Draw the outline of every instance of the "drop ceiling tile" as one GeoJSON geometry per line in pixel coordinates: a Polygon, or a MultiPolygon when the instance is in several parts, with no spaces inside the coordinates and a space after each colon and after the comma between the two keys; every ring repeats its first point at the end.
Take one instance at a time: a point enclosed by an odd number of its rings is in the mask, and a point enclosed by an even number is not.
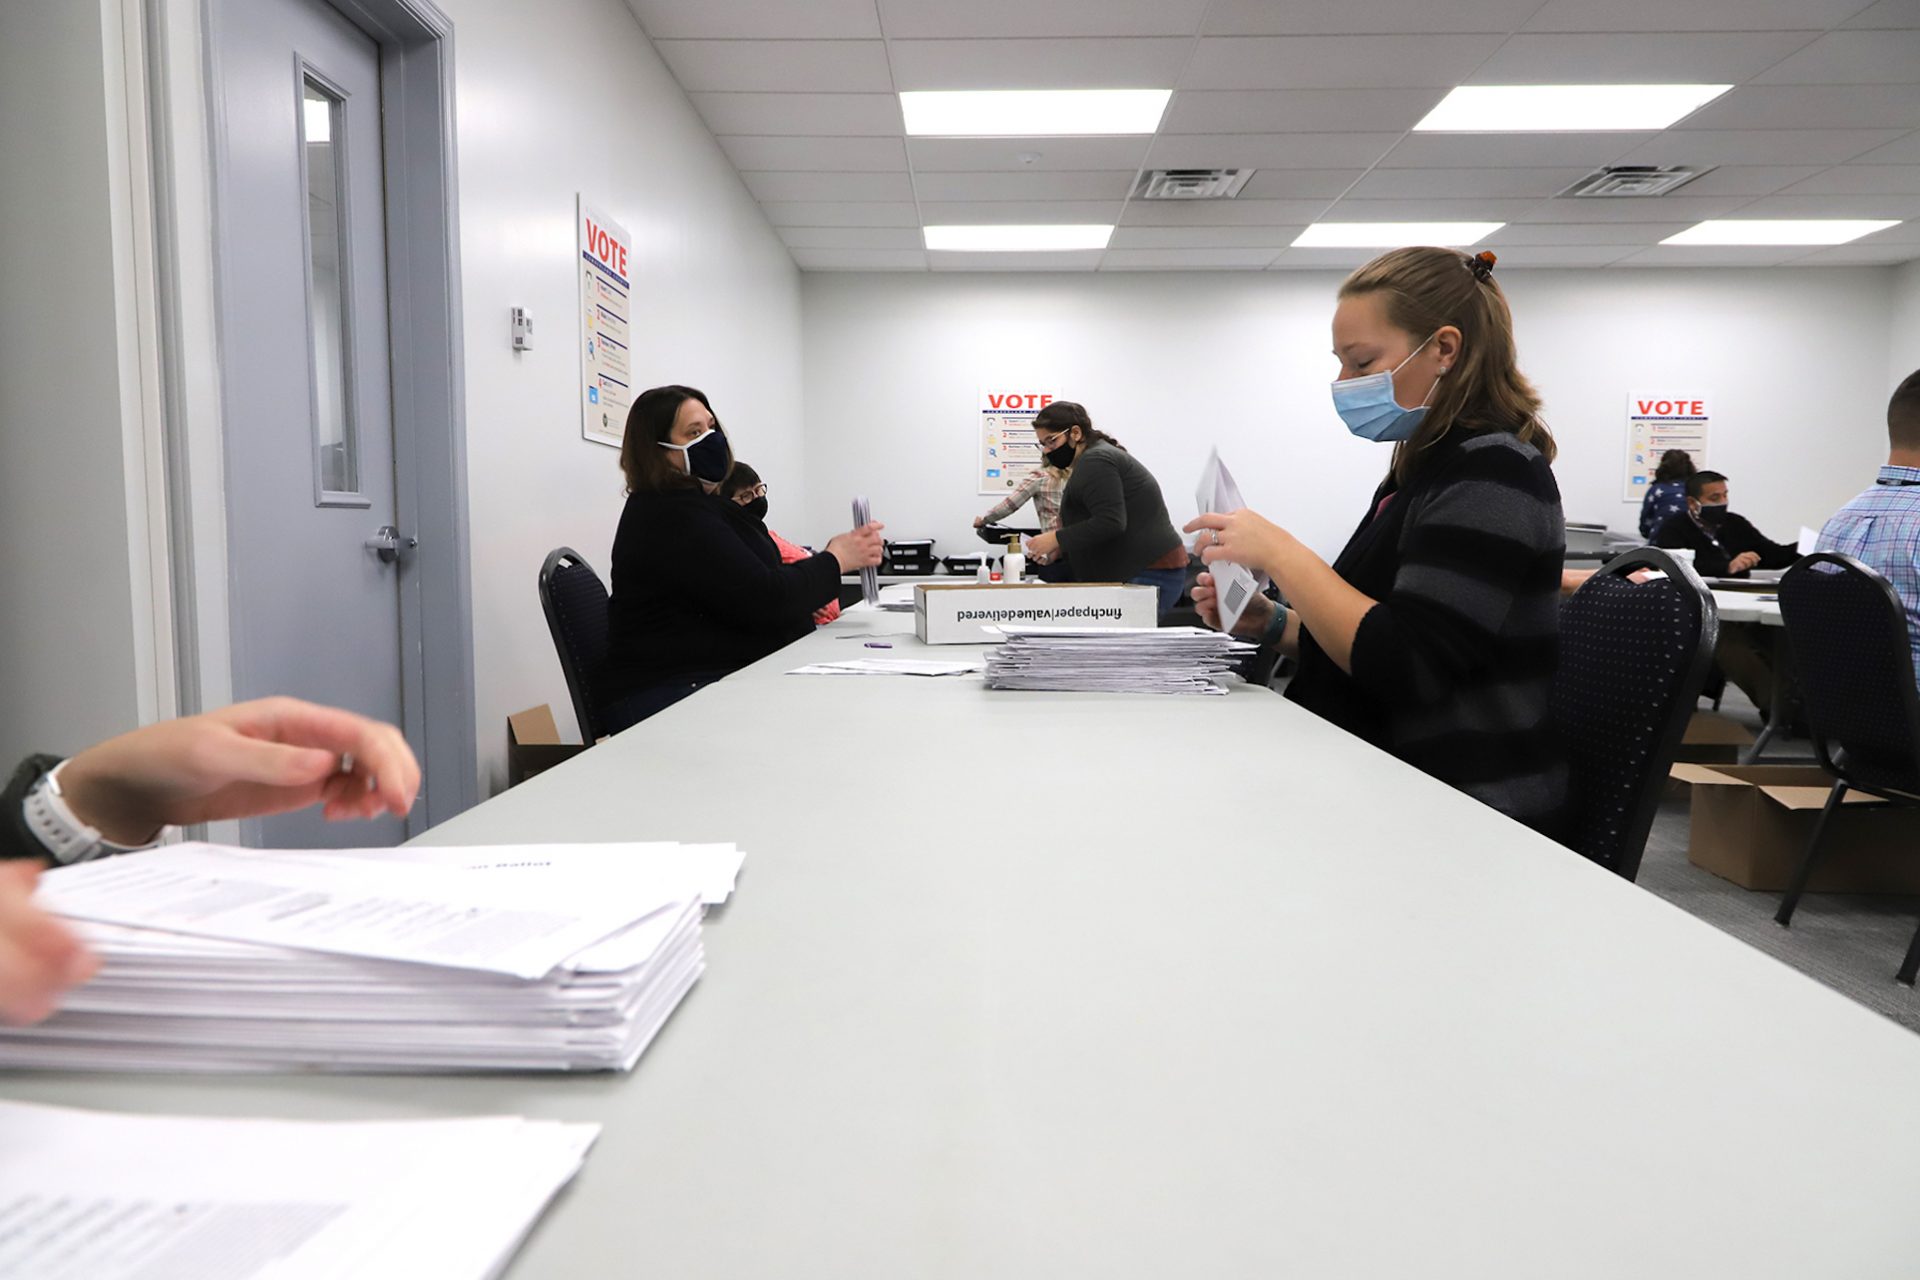
{"type": "Polygon", "coordinates": [[[1358,169],[1257,169],[1243,188],[1238,199],[1307,199],[1330,200],[1346,192],[1367,171],[1358,169]]]}
{"type": "Polygon", "coordinates": [[[1112,39],[1047,39],[889,40],[893,72],[899,90],[1031,88],[1036,89],[1095,88],[1173,88],[1192,41],[1174,38],[1116,38],[1112,39]]]}
{"type": "Polygon", "coordinates": [[[1539,205],[1540,201],[1530,198],[1425,199],[1377,200],[1349,197],[1337,201],[1315,220],[1345,222],[1468,221],[1504,222],[1517,220],[1539,205]]]}
{"type": "Polygon", "coordinates": [[[756,199],[765,202],[819,201],[824,202],[884,201],[912,201],[915,195],[908,173],[828,173],[773,171],[744,171],[740,175],[756,199]]]}
{"type": "Polygon", "coordinates": [[[1097,269],[1105,250],[1056,252],[930,252],[928,256],[932,270],[958,272],[1031,271],[1091,271],[1097,269]]]}
{"type": "Polygon", "coordinates": [[[1206,134],[1385,131],[1406,132],[1447,94],[1444,88],[1415,89],[1305,89],[1287,90],[1181,91],[1175,92],[1160,131],[1164,134],[1206,134]]]}
{"type": "Polygon", "coordinates": [[[1920,164],[1920,130],[1855,157],[1856,162],[1867,164],[1920,164]]]}
{"type": "Polygon", "coordinates": [[[1688,222],[1664,223],[1594,223],[1582,224],[1560,223],[1511,224],[1489,235],[1482,243],[1483,247],[1501,250],[1508,246],[1556,246],[1651,245],[1692,225],[1688,222]]]}
{"type": "MultiPolygon", "coordinates": [[[[1188,36],[1196,34],[1208,0],[1106,0],[1077,4],[1035,3],[1031,0],[970,0],[957,4],[950,0],[879,0],[887,34],[892,39],[935,38],[1161,36],[1188,36]]],[[[864,0],[871,12],[873,0],[864,0]]]]}
{"type": "Polygon", "coordinates": [[[1244,196],[1230,200],[1196,201],[1129,201],[1120,222],[1124,226],[1160,226],[1183,227],[1214,226],[1247,226],[1266,227],[1304,225],[1318,218],[1329,202],[1325,200],[1281,200],[1251,199],[1244,196]]]}
{"type": "Polygon", "coordinates": [[[1893,28],[1920,29],[1920,0],[1881,0],[1841,25],[1847,28],[1893,28]]]}
{"type": "Polygon", "coordinates": [[[1382,168],[1472,168],[1578,166],[1590,168],[1616,161],[1650,137],[1644,133],[1466,134],[1418,133],[1406,136],[1379,163],[1382,168]]]}
{"type": "Polygon", "coordinates": [[[1560,246],[1496,246],[1495,251],[1498,259],[1497,270],[1503,272],[1518,268],[1588,268],[1608,265],[1639,250],[1634,245],[1564,245],[1560,246]]]}
{"type": "Polygon", "coordinates": [[[1123,200],[1129,193],[1136,177],[1136,169],[1109,171],[1073,171],[975,172],[941,173],[915,170],[914,185],[920,201],[1047,201],[1123,200]]]}
{"type": "Polygon", "coordinates": [[[1920,64],[1920,30],[1830,31],[1756,78],[1759,84],[1834,84],[1911,83],[1920,64]]]}
{"type": "Polygon", "coordinates": [[[679,38],[737,39],[741,38],[788,39],[879,38],[881,33],[872,0],[809,0],[804,4],[768,4],[763,0],[627,0],[648,36],[655,41],[679,38]]]}
{"type": "Polygon", "coordinates": [[[1792,260],[1786,266],[1801,266],[1892,265],[1920,259],[1920,243],[1903,245],[1892,243],[1856,243],[1840,246],[1831,246],[1792,260]]]}
{"type": "Polygon", "coordinates": [[[1779,194],[1758,198],[1742,205],[1734,216],[1742,218],[1811,218],[1906,219],[1920,217],[1920,194],[1876,194],[1798,195],[1779,194]]]}
{"type": "Polygon", "coordinates": [[[1634,83],[1740,83],[1752,78],[1809,41],[1809,32],[1757,32],[1736,30],[1709,34],[1522,34],[1512,37],[1462,82],[1476,84],[1634,83]]]}
{"type": "Polygon", "coordinates": [[[1749,165],[1840,164],[1900,137],[1898,130],[1671,130],[1655,136],[1627,153],[1621,162],[1633,164],[1749,165]]]}
{"type": "Polygon", "coordinates": [[[1282,5],[1269,0],[1217,0],[1206,17],[1206,35],[1281,35],[1409,33],[1506,33],[1513,30],[1538,8],[1541,0],[1449,0],[1443,5],[1424,0],[1292,0],[1282,5]]]}
{"type": "Polygon", "coordinates": [[[920,226],[920,213],[913,202],[848,202],[844,201],[800,202],[761,201],[761,205],[773,227],[901,227],[916,228],[920,226]]]}
{"type": "Polygon", "coordinates": [[[1691,222],[1726,216],[1745,205],[1749,196],[1699,197],[1677,193],[1667,196],[1636,198],[1586,198],[1564,197],[1537,203],[1520,221],[1531,223],[1573,223],[1578,224],[1691,222]]]}
{"type": "Polygon", "coordinates": [[[1688,183],[1676,193],[1688,196],[1743,195],[1752,196],[1770,194],[1821,172],[1821,165],[1801,166],[1724,166],[1713,169],[1688,183]]]}
{"type": "Polygon", "coordinates": [[[1313,247],[1309,248],[1289,248],[1276,257],[1269,270],[1322,270],[1348,272],[1370,261],[1383,251],[1371,248],[1336,248],[1313,247]]]}
{"type": "Polygon", "coordinates": [[[1194,248],[1190,249],[1108,249],[1100,265],[1101,271],[1130,270],[1256,270],[1265,268],[1278,252],[1271,248],[1194,248]]]}
{"type": "Polygon", "coordinates": [[[924,271],[928,269],[928,254],[922,250],[866,250],[795,248],[789,251],[797,265],[804,271],[924,271]]]}
{"type": "Polygon", "coordinates": [[[1546,198],[1555,195],[1591,172],[1588,167],[1515,167],[1493,168],[1376,169],[1364,175],[1347,195],[1355,199],[1427,199],[1513,197],[1546,198]]]}
{"type": "Polygon", "coordinates": [[[688,95],[711,131],[717,135],[899,136],[904,132],[899,100],[896,94],[716,92],[701,92],[688,95]]]}
{"type": "Polygon", "coordinates": [[[1920,165],[1855,165],[1838,166],[1820,171],[1816,174],[1782,189],[1781,195],[1892,195],[1920,193],[1920,165]]]}
{"type": "Polygon", "coordinates": [[[1815,33],[1838,24],[1859,10],[1863,0],[1680,0],[1548,0],[1523,27],[1529,32],[1645,32],[1794,30],[1815,33]]]}
{"type": "Polygon", "coordinates": [[[922,201],[920,207],[924,225],[1023,224],[1105,224],[1118,222],[1123,202],[1119,200],[1103,201],[922,201]]]}
{"type": "Polygon", "coordinates": [[[789,247],[807,249],[924,250],[924,241],[921,229],[917,227],[860,227],[826,226],[822,227],[784,227],[779,229],[780,237],[789,247]]]}
{"type": "Polygon", "coordinates": [[[1402,136],[1396,133],[1275,133],[1269,134],[1163,135],[1155,138],[1147,154],[1147,164],[1154,168],[1220,167],[1285,168],[1364,168],[1377,162],[1402,136]]]}
{"type": "Polygon", "coordinates": [[[1384,35],[1208,37],[1200,40],[1177,88],[1201,90],[1337,88],[1342,89],[1448,87],[1461,83],[1501,43],[1498,35],[1384,35]]]}
{"type": "Polygon", "coordinates": [[[1758,85],[1737,87],[1673,126],[1677,130],[1708,129],[1797,129],[1920,128],[1920,83],[1860,85],[1758,85]]]}
{"type": "Polygon", "coordinates": [[[722,136],[716,140],[739,171],[905,172],[907,168],[906,148],[901,138],[874,137],[722,136]]]}
{"type": "Polygon", "coordinates": [[[893,86],[882,41],[790,40],[740,40],[656,40],[655,47],[686,91],[891,93],[893,86]]]}
{"type": "Polygon", "coordinates": [[[1614,265],[1633,267],[1706,267],[1729,266],[1754,267],[1779,265],[1805,253],[1805,246],[1676,246],[1654,245],[1622,259],[1614,265]]]}
{"type": "Polygon", "coordinates": [[[955,173],[969,171],[1051,172],[1083,170],[1139,170],[1151,140],[1148,136],[1114,137],[977,138],[909,138],[906,145],[912,165],[918,171],[955,173]]]}
{"type": "Polygon", "coordinates": [[[1117,227],[1108,249],[1146,250],[1175,249],[1228,249],[1266,248],[1271,251],[1289,246],[1305,227],[1302,223],[1288,226],[1259,227],[1247,226],[1147,226],[1125,225],[1117,227]]]}

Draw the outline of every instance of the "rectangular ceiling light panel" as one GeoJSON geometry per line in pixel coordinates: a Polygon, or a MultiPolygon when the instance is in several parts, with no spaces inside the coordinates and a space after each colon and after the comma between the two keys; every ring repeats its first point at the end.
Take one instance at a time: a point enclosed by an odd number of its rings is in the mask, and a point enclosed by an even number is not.
{"type": "Polygon", "coordinates": [[[1172,92],[1166,89],[905,91],[899,93],[908,136],[943,137],[1089,136],[1153,134],[1157,129],[1172,92]]]}
{"type": "Polygon", "coordinates": [[[1838,245],[1898,225],[1900,220],[1796,220],[1717,219],[1704,221],[1661,241],[1665,245],[1757,246],[1838,245]]]}
{"type": "Polygon", "coordinates": [[[1039,225],[931,225],[924,228],[925,243],[928,250],[975,252],[1098,250],[1106,248],[1114,228],[1112,224],[1043,224],[1039,225]]]}
{"type": "Polygon", "coordinates": [[[1457,86],[1414,127],[1415,131],[1444,132],[1581,132],[1648,131],[1664,129],[1733,87],[1724,84],[1648,84],[1636,85],[1457,86]]]}
{"type": "Polygon", "coordinates": [[[1308,227],[1292,242],[1295,247],[1370,248],[1394,248],[1410,245],[1435,245],[1462,247],[1474,244],[1507,224],[1500,222],[1381,222],[1377,223],[1318,223],[1308,227]]]}

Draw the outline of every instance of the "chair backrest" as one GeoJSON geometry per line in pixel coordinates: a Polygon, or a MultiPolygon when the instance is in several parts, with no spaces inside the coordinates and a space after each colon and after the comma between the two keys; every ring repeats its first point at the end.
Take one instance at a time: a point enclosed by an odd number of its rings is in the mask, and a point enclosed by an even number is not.
{"type": "Polygon", "coordinates": [[[1572,849],[1631,880],[1635,878],[1668,773],[1712,662],[1719,621],[1712,597],[1689,566],[1655,548],[1636,548],[1607,563],[1562,604],[1559,625],[1559,661],[1551,701],[1553,721],[1568,753],[1571,813],[1564,841],[1572,849]],[[1666,576],[1636,584],[1628,575],[1640,569],[1656,569],[1666,576]]]}
{"type": "Polygon", "coordinates": [[[548,554],[539,573],[539,595],[574,706],[583,744],[591,745],[603,735],[595,686],[608,653],[608,592],[595,571],[572,548],[561,547],[548,554]]]}
{"type": "Polygon", "coordinates": [[[1888,581],[1853,557],[1817,552],[1798,561],[1778,583],[1781,609],[1808,723],[1822,766],[1852,786],[1872,792],[1920,797],[1920,705],[1904,607],[1888,581]]]}

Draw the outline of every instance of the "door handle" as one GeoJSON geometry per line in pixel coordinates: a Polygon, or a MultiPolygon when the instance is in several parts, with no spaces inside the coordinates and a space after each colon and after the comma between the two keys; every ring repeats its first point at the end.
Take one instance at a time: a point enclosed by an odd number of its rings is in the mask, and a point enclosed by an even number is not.
{"type": "Polygon", "coordinates": [[[391,564],[396,562],[402,549],[410,550],[418,546],[417,538],[402,537],[394,525],[381,525],[373,536],[366,539],[362,544],[384,563],[391,564]]]}

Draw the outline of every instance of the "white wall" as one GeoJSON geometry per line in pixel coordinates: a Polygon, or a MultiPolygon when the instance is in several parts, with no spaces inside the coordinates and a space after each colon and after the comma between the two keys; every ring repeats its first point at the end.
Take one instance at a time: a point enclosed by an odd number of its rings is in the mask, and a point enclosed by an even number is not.
{"type": "Polygon", "coordinates": [[[110,38],[100,4],[28,0],[0,5],[0,121],[0,231],[0,423],[0,671],[0,758],[10,762],[28,750],[66,751],[134,726],[139,714],[138,665],[129,559],[129,510],[119,361],[116,357],[116,287],[106,71],[110,38]]]}
{"type": "Polygon", "coordinates": [[[534,6],[507,0],[440,0],[454,24],[477,705],[483,795],[504,784],[504,716],[544,700],[571,736],[572,708],[537,599],[536,574],[549,549],[571,544],[605,577],[624,488],[616,450],[581,439],[578,398],[576,192],[623,222],[633,235],[635,387],[682,382],[705,389],[743,456],[769,477],[784,500],[798,501],[805,488],[801,442],[800,293],[798,270],[621,0],[559,0],[534,6]],[[519,355],[509,349],[509,309],[526,306],[535,320],[535,348],[519,355]]]}
{"type": "MultiPolygon", "coordinates": [[[[968,525],[991,501],[972,492],[978,442],[973,412],[982,381],[1033,381],[1079,401],[1158,475],[1176,517],[1192,514],[1196,479],[1209,447],[1217,443],[1251,503],[1327,554],[1343,545],[1387,463],[1387,449],[1352,439],[1332,411],[1326,384],[1336,375],[1328,331],[1337,274],[1130,274],[1017,276],[955,275],[810,274],[804,277],[807,421],[812,499],[808,535],[845,525],[845,495],[864,490],[893,535],[937,537],[943,550],[979,546],[968,525]]],[[[1562,453],[1556,468],[1568,517],[1634,530],[1638,506],[1623,501],[1624,404],[1630,391],[1707,391],[1717,398],[1710,459],[1731,476],[1736,507],[1777,538],[1788,539],[1857,492],[1884,456],[1886,335],[1892,312],[1892,273],[1883,268],[1502,273],[1516,317],[1522,366],[1539,386],[1562,453]]]]}
{"type": "Polygon", "coordinates": [[[1893,281],[1893,321],[1890,327],[1890,366],[1887,387],[1888,393],[1908,376],[1920,368],[1920,259],[1898,268],[1893,281]]]}

